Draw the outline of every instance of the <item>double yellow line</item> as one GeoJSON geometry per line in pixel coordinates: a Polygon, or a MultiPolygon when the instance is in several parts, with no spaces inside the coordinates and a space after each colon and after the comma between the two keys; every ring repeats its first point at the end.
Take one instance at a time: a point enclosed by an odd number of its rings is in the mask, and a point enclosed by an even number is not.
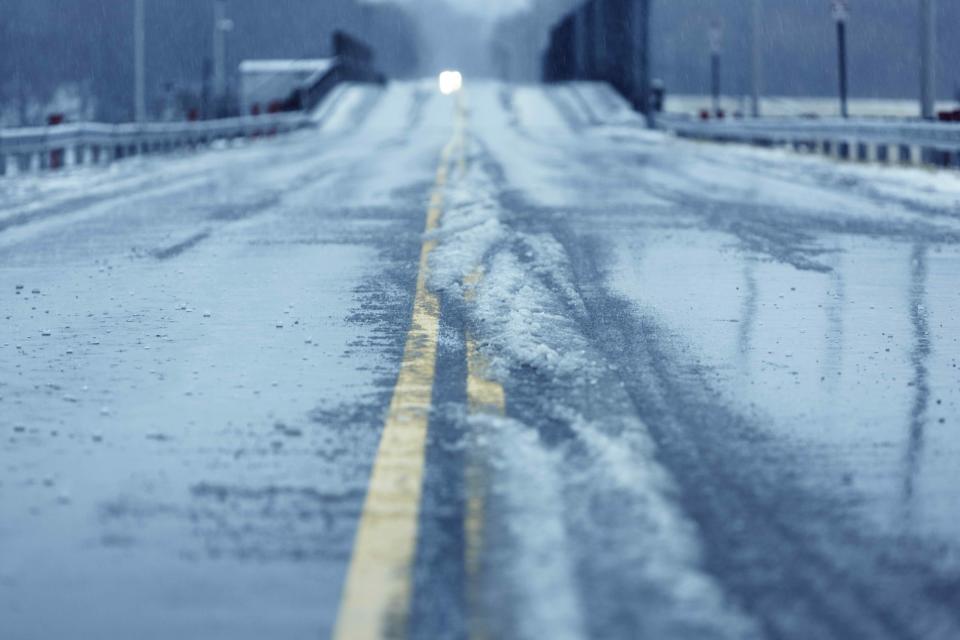
{"type": "MultiPolygon", "coordinates": [[[[464,520],[465,564],[467,580],[467,632],[469,640],[486,640],[489,635],[484,615],[481,582],[481,564],[484,536],[484,516],[486,509],[487,468],[482,452],[475,449],[467,454],[465,474],[466,507],[464,520]]],[[[488,376],[488,364],[480,352],[473,333],[468,330],[465,337],[467,364],[467,397],[469,410],[472,415],[504,416],[505,412],[505,392],[503,386],[488,376]]],[[[465,281],[465,295],[467,303],[475,303],[477,294],[476,289],[482,279],[482,270],[478,268],[465,281]]]]}
{"type": "MultiPolygon", "coordinates": [[[[426,217],[426,239],[422,245],[411,326],[408,332],[402,362],[373,469],[357,533],[334,636],[338,640],[369,640],[406,637],[412,595],[412,573],[415,556],[426,453],[426,447],[436,368],[440,319],[439,298],[428,288],[429,258],[437,243],[429,235],[437,230],[443,212],[444,194],[454,153],[458,153],[457,162],[461,177],[466,170],[466,115],[463,104],[459,101],[454,136],[443,150],[426,217]]],[[[503,388],[483,378],[481,362],[472,337],[467,336],[468,394],[472,411],[492,409],[503,413],[503,388]]],[[[470,500],[465,526],[468,571],[477,561],[479,537],[482,528],[482,505],[470,500]]],[[[468,468],[468,485],[472,476],[468,468]]]]}

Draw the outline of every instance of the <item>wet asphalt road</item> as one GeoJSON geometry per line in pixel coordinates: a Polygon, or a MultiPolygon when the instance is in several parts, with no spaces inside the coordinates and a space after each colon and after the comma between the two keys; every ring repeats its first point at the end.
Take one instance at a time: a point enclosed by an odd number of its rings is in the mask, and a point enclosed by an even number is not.
{"type": "Polygon", "coordinates": [[[317,131],[171,160],[133,161],[112,169],[0,182],[0,437],[0,637],[315,638],[359,636],[343,586],[366,560],[356,530],[389,515],[386,528],[370,525],[402,598],[364,599],[381,636],[423,638],[954,638],[960,636],[960,507],[956,487],[960,415],[960,177],[950,173],[851,165],[775,152],[687,143],[645,132],[612,94],[598,87],[472,86],[459,101],[436,95],[429,83],[343,91],[327,109],[317,131]],[[420,493],[398,492],[391,505],[364,506],[372,473],[399,464],[379,442],[404,388],[397,375],[423,361],[432,343],[427,428],[419,459],[420,493]],[[395,543],[408,520],[416,525],[410,554],[395,543]],[[423,235],[428,208],[439,210],[436,228],[423,235]]]}

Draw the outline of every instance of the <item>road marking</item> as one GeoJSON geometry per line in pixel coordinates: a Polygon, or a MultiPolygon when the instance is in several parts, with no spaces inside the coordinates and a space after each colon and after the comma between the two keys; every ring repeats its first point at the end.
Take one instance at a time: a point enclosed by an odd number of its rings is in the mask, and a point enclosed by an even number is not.
{"type": "MultiPolygon", "coordinates": [[[[470,412],[474,414],[483,413],[503,415],[505,410],[505,394],[502,385],[489,379],[488,372],[489,366],[482,354],[480,353],[472,333],[468,330],[466,334],[466,345],[468,372],[467,387],[467,394],[470,412]]],[[[479,268],[464,279],[465,299],[468,304],[476,302],[476,289],[482,279],[483,271],[479,268]]]]}
{"type": "MultiPolygon", "coordinates": [[[[467,457],[465,473],[465,482],[467,501],[464,527],[468,610],[467,619],[469,640],[485,640],[490,636],[485,622],[481,588],[481,561],[484,533],[484,515],[486,507],[487,470],[478,448],[475,444],[467,457]]],[[[504,416],[506,411],[505,391],[501,384],[490,379],[488,375],[489,364],[479,350],[474,335],[468,330],[465,337],[467,357],[467,392],[469,412],[473,415],[485,415],[504,416]]],[[[465,299],[468,304],[476,301],[476,288],[482,278],[482,270],[478,269],[465,279],[465,299]]]]}
{"type": "MultiPolygon", "coordinates": [[[[428,428],[435,372],[440,316],[439,297],[428,288],[429,259],[437,240],[427,239],[422,246],[411,327],[408,333],[401,367],[374,465],[357,533],[334,636],[338,640],[371,640],[406,637],[412,593],[412,571],[416,547],[428,428]]],[[[426,234],[436,231],[442,214],[443,193],[453,152],[464,144],[464,117],[459,109],[454,136],[443,150],[426,218],[426,234]]]]}
{"type": "Polygon", "coordinates": [[[467,337],[468,371],[468,398],[471,414],[484,414],[503,415],[505,411],[505,393],[501,384],[485,377],[488,367],[486,360],[480,353],[473,336],[468,333],[467,337]]]}
{"type": "MultiPolygon", "coordinates": [[[[459,176],[461,179],[465,176],[467,167],[466,141],[465,138],[459,148],[458,159],[458,164],[459,176]]],[[[458,94],[457,107],[457,115],[460,122],[465,124],[467,120],[468,110],[465,100],[464,94],[462,91],[458,94]]],[[[464,127],[464,136],[465,134],[465,125],[464,127]]]]}

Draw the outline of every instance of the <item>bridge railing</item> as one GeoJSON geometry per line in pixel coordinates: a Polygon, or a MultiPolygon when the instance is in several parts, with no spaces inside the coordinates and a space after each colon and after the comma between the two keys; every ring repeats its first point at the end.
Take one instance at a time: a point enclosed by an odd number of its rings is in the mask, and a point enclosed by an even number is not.
{"type": "Polygon", "coordinates": [[[799,151],[807,151],[850,160],[927,164],[941,166],[960,166],[960,127],[955,124],[904,120],[860,119],[847,120],[835,119],[773,118],[758,119],[700,120],[689,117],[662,115],[657,118],[658,127],[682,137],[718,142],[741,143],[772,147],[787,147],[799,151]]]}
{"type": "Polygon", "coordinates": [[[641,113],[648,114],[652,109],[649,56],[650,0],[585,0],[573,8],[553,26],[542,59],[542,79],[546,82],[560,82],[578,80],[607,82],[619,92],[641,113]]]}
{"type": "Polygon", "coordinates": [[[50,126],[0,130],[0,174],[20,173],[89,164],[105,164],[127,157],[183,151],[205,147],[217,141],[235,141],[276,135],[311,126],[315,123],[306,112],[294,112],[195,122],[128,124],[75,123],[50,126]]]}

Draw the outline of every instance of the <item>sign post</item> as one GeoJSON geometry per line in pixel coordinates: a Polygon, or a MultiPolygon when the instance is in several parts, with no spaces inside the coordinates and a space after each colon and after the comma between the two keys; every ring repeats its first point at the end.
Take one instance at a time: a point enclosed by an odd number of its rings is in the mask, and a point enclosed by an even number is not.
{"type": "Polygon", "coordinates": [[[846,25],[850,14],[848,0],[832,0],[833,16],[837,24],[838,50],[840,104],[841,117],[849,118],[848,103],[847,51],[846,25]]]}
{"type": "Polygon", "coordinates": [[[721,58],[723,38],[723,30],[722,23],[718,20],[714,20],[711,24],[709,32],[709,36],[711,55],[711,84],[713,104],[713,112],[716,117],[722,117],[721,94],[721,58]]]}

